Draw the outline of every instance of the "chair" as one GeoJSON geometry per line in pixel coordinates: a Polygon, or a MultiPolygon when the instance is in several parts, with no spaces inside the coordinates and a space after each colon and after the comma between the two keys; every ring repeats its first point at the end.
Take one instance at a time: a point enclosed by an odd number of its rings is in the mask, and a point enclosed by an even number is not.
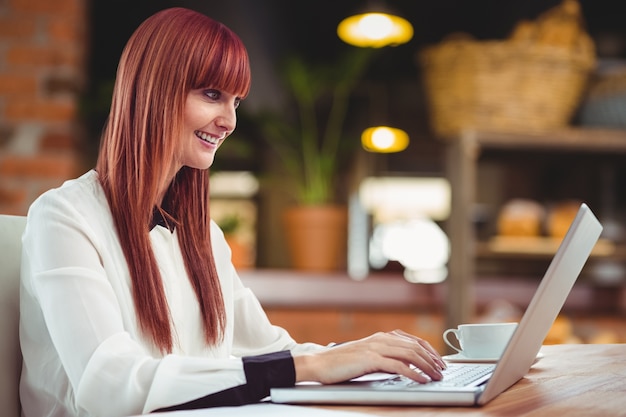
{"type": "Polygon", "coordinates": [[[21,250],[21,238],[26,222],[26,218],[22,216],[0,215],[0,407],[2,415],[8,417],[20,417],[21,409],[19,394],[19,385],[22,362],[22,358],[19,341],[19,293],[21,250]]]}

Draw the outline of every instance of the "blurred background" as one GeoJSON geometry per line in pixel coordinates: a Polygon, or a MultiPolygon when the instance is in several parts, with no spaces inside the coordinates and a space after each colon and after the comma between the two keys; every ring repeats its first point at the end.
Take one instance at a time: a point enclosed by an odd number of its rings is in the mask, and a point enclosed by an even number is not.
{"type": "Polygon", "coordinates": [[[99,134],[106,119],[118,60],[127,39],[143,20],[158,10],[179,5],[200,11],[232,27],[248,47],[253,73],[252,91],[240,108],[237,131],[222,145],[212,169],[212,215],[226,233],[243,280],[256,291],[272,319],[299,337],[323,343],[365,335],[374,330],[400,327],[426,336],[438,347],[442,328],[470,320],[516,320],[529,300],[571,218],[572,207],[587,201],[605,224],[605,233],[550,336],[553,342],[624,341],[626,307],[623,238],[626,141],[626,26],[623,21],[626,3],[609,0],[509,0],[369,1],[205,0],[168,1],[0,0],[0,212],[23,215],[36,196],[91,168],[97,156],[99,134]],[[406,43],[378,48],[359,48],[338,38],[337,25],[347,17],[378,6],[409,21],[414,33],[406,43]],[[330,229],[341,232],[338,237],[310,236],[304,239],[314,247],[298,258],[293,231],[308,228],[321,233],[321,223],[293,227],[289,210],[296,206],[333,206],[335,219],[330,229]],[[388,149],[361,135],[366,128],[381,125],[399,128],[406,135],[388,149]],[[315,185],[300,183],[298,168],[326,160],[334,168],[315,185]],[[300,102],[296,88],[310,88],[316,98],[313,127],[298,119],[300,102]],[[301,146],[308,136],[316,144],[336,141],[336,152],[302,154],[301,146]],[[454,153],[467,141],[485,145],[474,155],[454,153]],[[329,267],[322,263],[321,247],[332,250],[329,267]],[[300,74],[311,82],[299,87],[288,83],[300,74]],[[326,128],[334,116],[340,123],[334,130],[326,128]]]}

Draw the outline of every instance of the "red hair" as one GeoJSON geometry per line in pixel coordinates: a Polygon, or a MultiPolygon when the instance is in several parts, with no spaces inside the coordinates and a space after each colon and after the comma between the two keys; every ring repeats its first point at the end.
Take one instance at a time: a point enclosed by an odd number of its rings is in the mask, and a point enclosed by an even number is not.
{"type": "Polygon", "coordinates": [[[226,26],[202,14],[184,8],[172,8],[156,13],[141,24],[126,44],[119,63],[110,112],[103,134],[96,170],[108,201],[130,273],[133,297],[140,327],[162,352],[171,352],[174,343],[170,314],[160,274],[149,237],[149,227],[155,207],[167,207],[167,220],[175,224],[187,272],[200,306],[207,343],[213,344],[221,340],[225,326],[224,305],[211,245],[210,228],[208,171],[183,167],[171,183],[162,202],[158,200],[158,192],[172,170],[181,130],[186,95],[193,89],[214,87],[245,98],[249,91],[251,77],[247,52],[241,40],[226,26]]]}

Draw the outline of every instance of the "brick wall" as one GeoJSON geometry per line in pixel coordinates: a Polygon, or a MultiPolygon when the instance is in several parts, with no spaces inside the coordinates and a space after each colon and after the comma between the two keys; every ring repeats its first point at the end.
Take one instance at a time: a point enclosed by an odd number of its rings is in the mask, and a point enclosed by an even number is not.
{"type": "Polygon", "coordinates": [[[85,170],[80,151],[82,138],[78,114],[79,95],[86,82],[87,22],[87,0],[0,0],[0,213],[11,214],[25,214],[31,202],[45,190],[59,185],[65,180],[76,176],[85,170]]]}

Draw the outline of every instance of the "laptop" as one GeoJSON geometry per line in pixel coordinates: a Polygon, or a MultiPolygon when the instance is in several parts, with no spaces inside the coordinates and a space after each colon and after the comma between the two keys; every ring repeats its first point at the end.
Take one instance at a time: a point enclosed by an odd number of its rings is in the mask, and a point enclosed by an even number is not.
{"type": "Polygon", "coordinates": [[[424,384],[415,383],[403,376],[379,373],[368,375],[338,384],[299,383],[292,387],[271,389],[271,401],[276,403],[299,404],[327,404],[445,406],[480,406],[487,403],[525,376],[536,359],[544,340],[601,234],[602,226],[588,206],[583,203],[553,258],[533,297],[501,357],[495,364],[473,363],[449,363],[443,380],[424,384]],[[447,370],[455,371],[471,368],[466,371],[483,373],[481,377],[462,386],[448,386],[447,370]]]}

